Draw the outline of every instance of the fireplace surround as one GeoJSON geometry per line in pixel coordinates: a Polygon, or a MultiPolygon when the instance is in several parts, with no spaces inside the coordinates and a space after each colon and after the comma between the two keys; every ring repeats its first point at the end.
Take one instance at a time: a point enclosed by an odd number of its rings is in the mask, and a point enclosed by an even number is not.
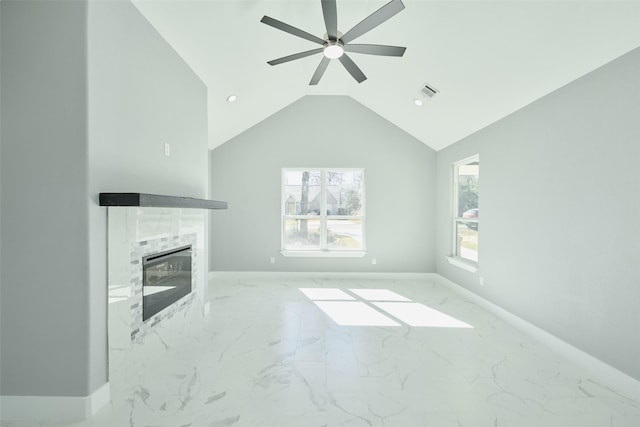
{"type": "MultiPolygon", "coordinates": [[[[109,207],[108,216],[109,338],[110,350],[117,350],[118,359],[132,351],[134,347],[169,331],[181,328],[186,319],[202,317],[208,308],[206,301],[208,260],[206,255],[207,239],[206,227],[208,216],[206,210],[150,207],[109,207]],[[166,295],[175,292],[174,301],[158,306],[154,314],[144,309],[145,260],[152,266],[162,259],[154,257],[167,255],[179,249],[190,247],[191,262],[180,266],[181,290],[174,284],[157,284],[166,288],[155,288],[156,293],[167,290],[166,295]],[[187,277],[185,272],[190,272],[190,281],[187,277]]],[[[166,266],[161,268],[177,268],[166,266]]]]}
{"type": "MultiPolygon", "coordinates": [[[[135,193],[133,203],[127,194],[121,195],[127,200],[114,199],[106,205],[108,224],[108,322],[109,371],[112,390],[125,386],[114,379],[129,378],[138,374],[140,366],[151,363],[182,342],[184,331],[204,321],[209,309],[208,294],[208,229],[210,208],[200,206],[213,201],[189,200],[181,197],[159,196],[135,193]],[[169,253],[185,247],[191,247],[191,269],[190,292],[143,320],[144,302],[143,297],[144,263],[156,256],[169,253]]],[[[219,208],[224,209],[226,204],[218,202],[219,208]]]]}
{"type": "Polygon", "coordinates": [[[163,307],[159,306],[155,314],[144,313],[144,285],[145,277],[144,264],[145,260],[152,260],[159,255],[174,253],[186,247],[196,248],[197,242],[197,234],[184,234],[139,241],[132,244],[130,259],[129,279],[131,290],[131,297],[128,302],[130,322],[130,340],[138,342],[160,324],[192,304],[197,297],[200,304],[202,303],[202,289],[196,284],[196,278],[200,276],[198,251],[191,250],[190,275],[190,283],[185,284],[182,276],[183,292],[187,286],[190,290],[182,295],[177,294],[175,300],[163,307]]]}

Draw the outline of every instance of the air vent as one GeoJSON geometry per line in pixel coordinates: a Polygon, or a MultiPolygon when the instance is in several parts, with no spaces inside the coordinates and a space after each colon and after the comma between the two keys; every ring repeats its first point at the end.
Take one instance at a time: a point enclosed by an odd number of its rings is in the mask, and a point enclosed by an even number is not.
{"type": "Polygon", "coordinates": [[[431,98],[433,98],[439,91],[434,88],[431,86],[425,83],[421,89],[420,88],[420,93],[424,96],[431,98]]]}

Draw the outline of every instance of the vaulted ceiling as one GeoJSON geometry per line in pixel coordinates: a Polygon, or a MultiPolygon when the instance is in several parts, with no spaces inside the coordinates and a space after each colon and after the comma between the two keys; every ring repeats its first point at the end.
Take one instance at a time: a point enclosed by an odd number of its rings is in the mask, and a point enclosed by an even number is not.
{"type": "MultiPolygon", "coordinates": [[[[326,33],[320,0],[235,0],[231,1],[209,0],[188,1],[142,0],[133,2],[150,22],[184,59],[208,87],[209,111],[209,147],[213,149],[305,95],[348,95],[432,148],[439,150],[492,123],[640,45],[640,3],[609,1],[434,1],[404,0],[405,10],[357,39],[358,43],[384,44],[408,47],[403,58],[355,54],[349,54],[369,79],[358,85],[337,60],[333,60],[317,87],[308,84],[321,59],[321,54],[275,66],[268,65],[266,61],[318,47],[312,43],[260,23],[264,14],[321,37],[326,33]],[[425,82],[440,92],[419,108],[412,102],[425,82]],[[233,93],[238,101],[229,104],[225,99],[233,93]]],[[[389,0],[337,0],[338,29],[344,33],[389,0]]],[[[319,126],[328,123],[339,111],[329,111],[317,118],[319,126]]],[[[593,102],[598,103],[598,94],[593,94],[593,102]]]]}

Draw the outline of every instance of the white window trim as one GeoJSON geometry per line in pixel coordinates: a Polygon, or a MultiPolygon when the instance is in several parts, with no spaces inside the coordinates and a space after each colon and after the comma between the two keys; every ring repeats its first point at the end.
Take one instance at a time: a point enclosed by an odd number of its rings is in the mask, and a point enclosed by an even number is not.
{"type": "Polygon", "coordinates": [[[320,258],[360,258],[365,256],[368,253],[364,251],[332,250],[320,251],[314,250],[302,251],[282,250],[281,253],[284,257],[297,257],[320,258]]]}
{"type": "Polygon", "coordinates": [[[348,258],[363,257],[367,254],[366,247],[366,185],[365,170],[361,168],[308,167],[300,167],[288,168],[281,169],[281,214],[280,219],[281,235],[281,254],[286,257],[327,258],[348,258]],[[305,217],[308,219],[320,219],[321,223],[320,230],[320,250],[295,250],[285,249],[284,232],[284,220],[286,216],[285,209],[285,194],[284,190],[285,182],[285,172],[290,171],[311,171],[316,170],[321,172],[321,215],[296,215],[297,218],[305,217]],[[331,215],[322,215],[322,212],[326,212],[326,171],[357,171],[361,172],[363,176],[362,191],[362,204],[360,216],[331,215]],[[343,218],[358,218],[362,220],[362,250],[331,250],[326,247],[326,241],[327,219],[340,219],[343,218]]]}
{"type": "Polygon", "coordinates": [[[460,257],[454,256],[445,256],[446,260],[452,265],[473,273],[477,272],[479,269],[479,264],[460,257]]]}
{"type": "MultiPolygon", "coordinates": [[[[456,216],[458,205],[458,167],[475,161],[480,162],[479,153],[461,160],[457,161],[452,164],[452,184],[451,217],[451,255],[445,257],[450,264],[470,272],[475,272],[479,270],[479,260],[477,262],[458,256],[456,252],[457,244],[457,224],[462,218],[456,216]]],[[[464,219],[465,221],[479,223],[479,219],[464,219]]],[[[478,248],[478,258],[479,256],[479,246],[478,248]]]]}

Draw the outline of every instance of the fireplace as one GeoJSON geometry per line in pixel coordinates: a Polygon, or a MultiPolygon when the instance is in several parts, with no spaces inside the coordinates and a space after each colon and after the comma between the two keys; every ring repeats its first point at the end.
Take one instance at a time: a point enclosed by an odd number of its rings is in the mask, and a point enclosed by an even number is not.
{"type": "Polygon", "coordinates": [[[145,321],[190,293],[192,289],[192,245],[181,247],[145,256],[142,259],[142,285],[143,302],[142,306],[143,321],[145,321]]]}

